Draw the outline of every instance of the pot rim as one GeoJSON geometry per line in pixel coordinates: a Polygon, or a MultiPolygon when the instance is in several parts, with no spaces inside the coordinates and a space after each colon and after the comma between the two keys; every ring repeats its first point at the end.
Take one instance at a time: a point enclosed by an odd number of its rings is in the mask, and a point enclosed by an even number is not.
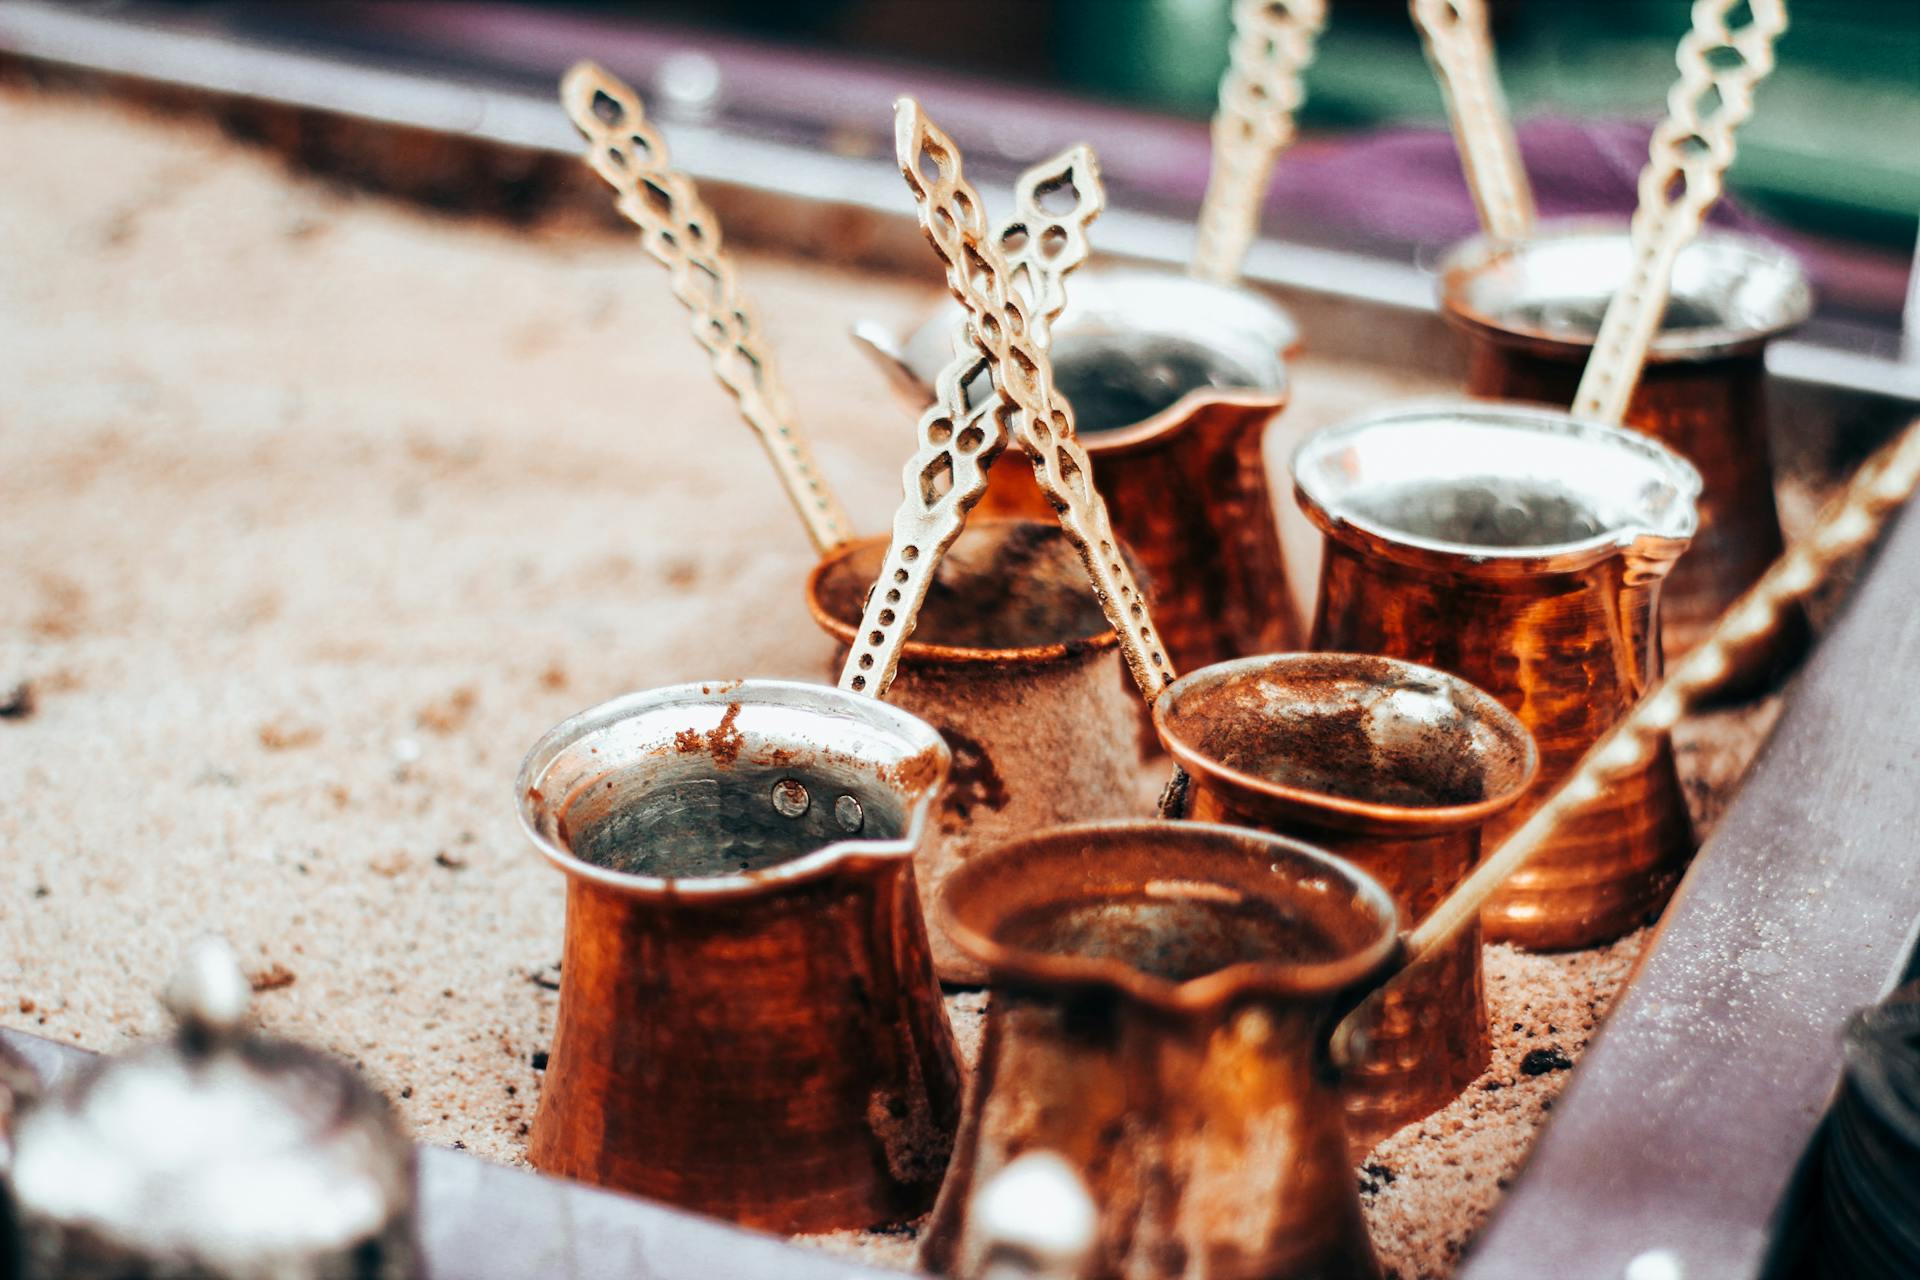
{"type": "MultiPolygon", "coordinates": [[[[951,873],[936,895],[933,914],[937,925],[960,950],[988,969],[989,985],[1109,990],[1166,1013],[1192,1015],[1217,1012],[1242,999],[1262,995],[1330,998],[1380,976],[1397,962],[1400,946],[1399,913],[1392,897],[1379,882],[1351,862],[1303,841],[1231,825],[1152,819],[1114,819],[1051,827],[999,845],[970,858],[951,873]],[[1379,926],[1371,940],[1335,960],[1316,962],[1239,962],[1179,983],[1149,975],[1118,960],[1055,954],[1003,944],[960,921],[951,900],[972,881],[1031,855],[1033,846],[1123,834],[1207,846],[1232,845],[1247,859],[1274,860],[1277,853],[1302,860],[1347,883],[1371,910],[1379,926]]],[[[1174,875],[1161,882],[1173,889],[1205,883],[1200,877],[1174,875]]]]}
{"type": "MultiPolygon", "coordinates": [[[[1118,633],[1109,625],[1092,635],[1040,645],[987,648],[908,639],[901,648],[901,663],[911,662],[966,667],[987,665],[999,667],[1046,664],[1118,649],[1118,633]]],[[[858,619],[850,622],[828,610],[822,598],[821,585],[827,573],[857,552],[878,545],[883,551],[890,543],[892,534],[880,534],[851,539],[823,555],[810,569],[805,586],[806,604],[816,624],[843,644],[851,645],[858,632],[858,619]]],[[[1065,539],[1065,533],[1056,522],[1015,517],[985,517],[969,520],[962,532],[990,525],[1027,525],[1043,527],[1065,539]]],[[[1091,595],[1092,582],[1083,582],[1084,589],[1091,595]]]]}
{"type": "Polygon", "coordinates": [[[794,681],[750,678],[698,681],[629,693],[577,712],[546,732],[527,753],[515,781],[516,806],[523,829],[546,861],[569,877],[631,897],[660,902],[695,900],[708,902],[758,896],[778,887],[821,879],[844,867],[856,869],[910,861],[926,835],[932,805],[944,788],[951,764],[951,751],[935,729],[910,713],[876,699],[827,686],[794,681]],[[540,816],[550,803],[556,812],[562,804],[542,797],[539,787],[551,766],[567,751],[617,724],[647,712],[679,706],[726,705],[750,700],[765,705],[789,707],[867,723],[919,747],[902,759],[928,759],[927,779],[910,793],[902,835],[888,839],[842,839],[762,870],[698,877],[645,876],[601,867],[578,856],[541,824],[540,816]]]}
{"type": "Polygon", "coordinates": [[[1277,415],[1287,407],[1291,393],[1290,385],[1284,384],[1274,391],[1235,387],[1195,388],[1186,392],[1172,404],[1148,417],[1120,427],[1077,433],[1076,437],[1093,457],[1129,453],[1157,443],[1191,422],[1206,409],[1217,407],[1245,408],[1277,415]]]}
{"type": "MultiPolygon", "coordinates": [[[[1750,277],[1764,270],[1775,273],[1780,281],[1763,320],[1741,325],[1724,318],[1720,323],[1657,332],[1649,348],[1649,363],[1697,362],[1758,350],[1771,340],[1803,324],[1813,312],[1813,292],[1798,258],[1788,250],[1754,235],[1708,227],[1681,252],[1686,255],[1715,262],[1728,277],[1750,277]]],[[[1591,351],[1594,339],[1520,323],[1474,304],[1469,297],[1471,282],[1536,248],[1551,248],[1583,240],[1622,243],[1629,237],[1629,223],[1621,218],[1590,216],[1543,222],[1532,235],[1517,243],[1481,233],[1456,244],[1445,252],[1437,268],[1436,292],[1442,315],[1451,323],[1505,346],[1532,347],[1578,361],[1591,351]]]]}
{"type": "Polygon", "coordinates": [[[1518,717],[1487,691],[1458,676],[1421,664],[1381,655],[1315,651],[1259,655],[1227,660],[1191,671],[1163,690],[1150,709],[1157,734],[1171,756],[1193,775],[1305,811],[1378,828],[1437,832],[1478,825],[1519,801],[1538,776],[1540,762],[1537,741],[1518,717]],[[1224,684],[1249,672],[1311,667],[1388,668],[1444,685],[1479,716],[1523,747],[1523,765],[1517,780],[1503,792],[1473,802],[1444,805],[1414,805],[1369,801],[1277,782],[1225,764],[1206,753],[1169,723],[1175,701],[1199,688],[1224,684]]]}
{"type": "Polygon", "coordinates": [[[1540,405],[1507,401],[1443,397],[1410,400],[1318,430],[1296,446],[1290,461],[1297,505],[1329,537],[1408,565],[1496,577],[1529,577],[1540,573],[1579,571],[1624,552],[1647,562],[1669,565],[1687,549],[1699,526],[1697,503],[1703,488],[1699,471],[1678,453],[1644,433],[1540,405]],[[1328,493],[1332,456],[1366,432],[1422,421],[1448,421],[1538,433],[1594,442],[1625,450],[1664,475],[1674,497],[1663,517],[1623,521],[1590,537],[1565,542],[1518,546],[1454,542],[1388,527],[1342,508],[1345,502],[1328,493]]]}
{"type": "MultiPolygon", "coordinates": [[[[1258,310],[1276,337],[1273,379],[1267,382],[1189,389],[1170,405],[1143,419],[1095,430],[1078,423],[1078,440],[1093,456],[1129,451],[1156,441],[1187,421],[1204,405],[1222,404],[1280,413],[1291,400],[1291,362],[1303,348],[1301,329],[1289,310],[1264,292],[1247,286],[1203,280],[1176,269],[1147,266],[1091,266],[1076,272],[1068,285],[1068,304],[1051,331],[1056,335],[1071,327],[1077,314],[1099,306],[1098,299],[1146,282],[1148,287],[1166,286],[1197,294],[1212,293],[1230,297],[1236,305],[1258,310]]],[[[902,333],[887,326],[878,326],[895,334],[894,344],[901,366],[930,388],[939,368],[929,370],[915,353],[933,350],[931,336],[947,333],[961,315],[956,305],[946,303],[902,333]]],[[[1176,336],[1176,327],[1169,324],[1163,336],[1176,336]]]]}

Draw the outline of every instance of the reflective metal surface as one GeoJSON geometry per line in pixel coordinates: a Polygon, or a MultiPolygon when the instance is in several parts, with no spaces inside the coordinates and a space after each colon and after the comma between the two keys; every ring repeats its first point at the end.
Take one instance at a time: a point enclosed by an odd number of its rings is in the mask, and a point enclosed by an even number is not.
{"type": "Polygon", "coordinates": [[[1390,558],[1412,565],[1456,565],[1479,575],[1508,577],[1584,568],[1625,550],[1648,562],[1670,563],[1683,553],[1695,531],[1699,474],[1670,450],[1638,432],[1581,421],[1563,413],[1526,406],[1441,399],[1406,404],[1317,432],[1300,445],[1291,464],[1301,505],[1329,535],[1366,537],[1390,558]]]}
{"type": "MultiPolygon", "coordinates": [[[[1442,401],[1398,408],[1315,434],[1293,458],[1297,495],[1305,512],[1329,535],[1316,606],[1315,648],[1389,655],[1449,671],[1489,691],[1520,718],[1537,739],[1542,769],[1528,800],[1488,822],[1490,843],[1510,832],[1641,695],[1661,669],[1657,623],[1661,581],[1685,549],[1696,525],[1697,472],[1670,450],[1638,433],[1522,406],[1442,401]]],[[[1488,935],[1536,947],[1586,946],[1630,929],[1664,901],[1693,847],[1689,821],[1669,748],[1664,744],[1643,767],[1629,774],[1510,881],[1485,914],[1488,935]]]]}
{"type": "Polygon", "coordinates": [[[1016,1157],[981,1189],[970,1207],[976,1231],[982,1241],[981,1260],[972,1280],[1079,1280],[1097,1242],[1098,1208],[1079,1173],[1056,1152],[1035,1150],[1016,1157]]]}
{"type": "MultiPolygon", "coordinates": [[[[454,1148],[417,1146],[417,1242],[427,1280],[525,1280],[531,1276],[645,1276],[649,1280],[710,1280],[719,1275],[766,1280],[898,1280],[899,1271],[880,1268],[658,1203],[493,1162],[454,1148]]],[[[95,1056],[83,1049],[0,1026],[0,1062],[16,1052],[47,1086],[84,1070],[95,1056]]]]}
{"type": "Polygon", "coordinates": [[[413,1153],[386,1102],[342,1063],[305,1047],[249,1034],[243,1024],[250,990],[225,942],[206,940],[194,947],[167,1000],[180,1024],[174,1039],[95,1061],[24,1108],[15,1125],[11,1180],[27,1280],[140,1280],[143,1276],[208,1280],[404,1280],[415,1275],[413,1153]]]}
{"type": "Polygon", "coordinates": [[[905,1220],[925,1210],[938,1185],[958,1109],[959,1076],[950,1032],[938,997],[912,865],[949,767],[949,753],[931,727],[895,707],[826,687],[773,681],[717,681],[636,693],[585,712],[552,730],[531,752],[517,782],[522,818],[544,857],[568,875],[567,925],[556,1033],[528,1153],[535,1167],[770,1229],[792,1231],[863,1227],[905,1220]]]}
{"type": "MultiPolygon", "coordinates": [[[[1691,647],[1717,616],[1783,549],[1770,464],[1764,348],[1807,318],[1813,302],[1807,280],[1794,257],[1762,241],[1723,232],[1708,232],[1684,249],[1676,260],[1670,302],[1623,421],[1660,439],[1695,464],[1702,474],[1699,535],[1665,589],[1663,611],[1668,652],[1676,657],[1691,647]]],[[[1468,392],[1493,398],[1570,405],[1608,300],[1631,268],[1631,245],[1620,222],[1598,221],[1551,225],[1523,245],[1504,247],[1480,238],[1455,249],[1442,264],[1442,312],[1470,337],[1468,392]]],[[[1803,619],[1770,657],[1775,666],[1796,653],[1807,639],[1803,619]]]]}
{"type": "MultiPolygon", "coordinates": [[[[1583,361],[1597,334],[1608,302],[1627,277],[1633,250],[1623,222],[1609,218],[1545,223],[1520,245],[1478,236],[1452,249],[1439,265],[1440,295],[1450,319],[1487,330],[1487,338],[1509,344],[1555,343],[1578,349],[1567,356],[1583,361]]],[[[1675,264],[1668,306],[1648,356],[1651,363],[1709,359],[1739,351],[1752,351],[1805,321],[1812,308],[1812,291],[1796,258],[1763,240],[1715,229],[1704,233],[1680,252],[1675,264]]]]}
{"type": "MultiPolygon", "coordinates": [[[[1287,401],[1286,355],[1298,344],[1298,331],[1287,313],[1261,295],[1165,272],[1087,268],[1075,275],[1069,304],[1053,325],[1052,350],[1057,388],[1074,407],[1079,435],[1121,540],[1133,553],[1150,585],[1156,621],[1177,668],[1202,665],[1228,657],[1294,647],[1299,640],[1261,447],[1266,428],[1287,401]]],[[[874,325],[856,333],[916,412],[930,397],[931,379],[947,359],[952,316],[944,311],[927,319],[906,340],[886,339],[874,325]]],[[[1047,519],[1052,507],[1021,469],[1001,466],[980,505],[984,513],[1047,519]]]]}
{"type": "MultiPolygon", "coordinates": [[[[1294,836],[1347,858],[1387,888],[1408,925],[1420,921],[1481,858],[1481,826],[1519,800],[1538,770],[1538,754],[1528,730],[1493,697],[1458,678],[1427,667],[1378,656],[1330,653],[1269,655],[1219,664],[1184,676],[1154,706],[1155,723],[1170,754],[1191,775],[1188,816],[1294,836]]],[[[1478,927],[1467,930],[1397,980],[1377,999],[1352,1038],[1344,1083],[1350,1135],[1357,1156],[1394,1131],[1448,1103],[1486,1068],[1491,1052],[1478,927]]]]}
{"type": "MultiPolygon", "coordinates": [[[[1299,331],[1288,313],[1258,293],[1165,271],[1089,266],[1075,275],[1071,298],[1053,327],[1053,349],[1058,387],[1073,401],[1079,428],[1090,447],[1098,434],[1134,426],[1192,392],[1218,390],[1282,392],[1286,384],[1285,357],[1299,346],[1299,331]],[[1127,381],[1127,394],[1108,407],[1088,391],[1115,374],[1127,381]],[[1159,356],[1165,363],[1135,370],[1132,360],[1159,356]]],[[[917,386],[900,385],[903,393],[923,405],[930,400],[934,377],[950,357],[951,310],[941,310],[891,346],[903,366],[917,378],[917,386]]],[[[857,335],[872,344],[887,332],[882,325],[866,325],[857,335]]]]}
{"type": "MultiPolygon", "coordinates": [[[[1812,555],[1794,553],[1777,586],[1804,588],[1842,547],[1868,545],[1884,516],[1891,526],[1858,590],[1789,690],[1783,715],[1667,910],[1518,1178],[1458,1271],[1462,1280],[1535,1280],[1544,1256],[1569,1280],[1621,1280],[1644,1253],[1664,1255],[1668,1274],[1775,1276],[1798,1222],[1810,1146],[1840,1077],[1844,1023],[1860,1005],[1883,999],[1910,969],[1920,926],[1920,878],[1913,875],[1913,835],[1920,813],[1912,766],[1919,719],[1911,697],[1889,696],[1889,682],[1920,668],[1920,615],[1912,586],[1920,577],[1920,506],[1896,507],[1920,472],[1920,432],[1904,438],[1901,464],[1846,498],[1844,516],[1809,539],[1812,555]]],[[[1650,711],[1671,700],[1663,689],[1642,703],[1650,711]]],[[[1751,634],[1754,610],[1728,628],[1751,634]]],[[[1705,647],[1674,673],[1683,681],[1705,647]]]]}
{"type": "Polygon", "coordinates": [[[1001,847],[968,863],[947,881],[936,910],[942,929],[991,971],[994,994],[952,1169],[923,1238],[923,1261],[940,1274],[972,1274],[991,1241],[970,1206],[1015,1158],[1032,1149],[1055,1151],[1085,1177],[1099,1211],[1097,1241],[1084,1275],[1369,1278],[1379,1275],[1360,1213],[1336,1081],[1326,1063],[1328,1029],[1345,1003],[1395,963],[1397,916],[1388,892],[1351,865],[1297,842],[1231,827],[1146,820],[1056,828],[1001,847]]]}

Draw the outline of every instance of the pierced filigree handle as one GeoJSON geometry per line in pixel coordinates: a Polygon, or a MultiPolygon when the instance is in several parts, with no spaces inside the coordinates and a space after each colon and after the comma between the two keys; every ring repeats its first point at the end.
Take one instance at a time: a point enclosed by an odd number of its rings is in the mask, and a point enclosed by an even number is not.
{"type": "Polygon", "coordinates": [[[1695,0],[1691,26],[1676,52],[1681,77],[1669,93],[1669,113],[1652,134],[1649,163],[1640,176],[1638,204],[1631,223],[1632,261],[1628,277],[1608,307],[1573,404],[1575,414],[1616,423],[1622,419],[1668,301],[1674,262],[1699,230],[1707,210],[1721,194],[1723,175],[1735,156],[1735,130],[1752,114],[1754,88],[1773,68],[1773,43],[1788,25],[1784,0],[1695,0]],[[1729,13],[1743,4],[1750,8],[1751,20],[1737,29],[1728,27],[1729,13]]]}
{"type": "Polygon", "coordinates": [[[1294,114],[1305,97],[1301,75],[1313,58],[1326,15],[1326,0],[1235,0],[1229,66],[1220,83],[1219,104],[1212,126],[1212,166],[1199,220],[1193,274],[1227,284],[1238,278],[1244,258],[1257,232],[1260,211],[1276,158],[1295,137],[1294,114]]]}
{"type": "Polygon", "coordinates": [[[1026,299],[1034,340],[1043,347],[1051,347],[1051,324],[1066,306],[1065,277],[1089,258],[1090,246],[1087,229],[1105,208],[1105,192],[1091,148],[1080,144],[1023,171],[1015,187],[1016,211],[994,228],[992,240],[1010,270],[1009,285],[1026,299]],[[1057,214],[1045,208],[1048,197],[1067,190],[1076,194],[1072,208],[1057,214]]]}
{"type": "MultiPolygon", "coordinates": [[[[988,470],[1008,442],[1011,406],[996,387],[974,403],[967,389],[990,371],[990,359],[972,342],[972,316],[963,316],[956,326],[955,355],[936,380],[933,402],[917,425],[919,445],[903,470],[903,501],[896,511],[889,548],[840,677],[840,687],[878,697],[887,691],[941,559],[962,530],[967,516],[986,490],[988,470]]],[[[1016,186],[1016,211],[990,235],[1027,301],[1032,331],[1046,343],[1051,322],[1065,305],[1064,276],[1084,262],[1091,251],[1085,230],[1104,207],[1104,194],[1090,149],[1079,145],[1025,171],[1016,186]],[[1056,216],[1043,206],[1048,195],[1067,188],[1079,194],[1072,210],[1056,216]]],[[[976,237],[985,216],[971,187],[965,201],[944,212],[948,218],[969,217],[976,237]]],[[[931,239],[939,213],[922,203],[919,216],[931,239]]],[[[960,268],[949,258],[948,279],[957,294],[960,268]]],[[[961,163],[957,150],[951,152],[957,182],[961,163]]]]}
{"type": "Polygon", "coordinates": [[[719,223],[685,173],[673,167],[665,142],[648,120],[636,92],[592,63],[579,63],[568,72],[562,84],[562,99],[572,121],[589,143],[588,162],[617,192],[617,209],[641,229],[644,247],[670,271],[673,293],[692,313],[692,333],[709,354],[714,374],[736,399],[743,417],[763,444],[816,549],[824,554],[849,540],[853,530],[839,502],[826,483],[794,421],[791,405],[753,310],[741,294],[733,264],[723,248],[719,223]]]}
{"type": "MultiPolygon", "coordinates": [[[[946,267],[949,287],[968,312],[972,343],[990,360],[995,389],[1003,404],[995,416],[1031,456],[1037,480],[1081,557],[1107,617],[1118,633],[1130,671],[1149,701],[1175,677],[1113,532],[1103,502],[1091,485],[1091,462],[1075,438],[1071,408],[1054,388],[1044,320],[1012,284],[1014,270],[985,228],[980,197],[963,176],[960,151],[911,99],[902,99],[896,109],[896,150],[902,171],[919,202],[922,225],[946,267]]],[[[889,549],[888,572],[874,593],[884,603],[883,589],[917,587],[921,600],[934,567],[924,547],[913,543],[889,549]]],[[[912,615],[896,611],[893,623],[865,631],[857,643],[870,643],[877,667],[911,632],[912,615]]],[[[1104,201],[1090,153],[1085,154],[1080,193],[1085,225],[1104,201]]],[[[857,646],[842,681],[859,679],[857,646]]],[[[965,507],[956,503],[954,533],[964,519],[965,507]]],[[[868,613],[877,619],[872,598],[868,613]]]]}
{"type": "Polygon", "coordinates": [[[1410,0],[1411,12],[1422,35],[1427,57],[1441,86],[1467,181],[1483,228],[1495,238],[1516,242],[1530,235],[1535,218],[1532,194],[1520,156],[1511,117],[1497,74],[1485,0],[1410,0]]]}

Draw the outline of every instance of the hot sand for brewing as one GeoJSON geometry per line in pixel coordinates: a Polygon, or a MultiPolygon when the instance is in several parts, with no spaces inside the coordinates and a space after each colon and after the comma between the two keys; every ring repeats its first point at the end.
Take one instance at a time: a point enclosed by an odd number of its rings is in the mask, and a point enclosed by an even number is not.
{"type": "MultiPolygon", "coordinates": [[[[564,715],[630,689],[729,674],[821,678],[833,646],[807,617],[801,585],[812,554],[756,445],[706,371],[661,271],[630,238],[556,228],[531,233],[431,215],[300,177],[194,123],[149,121],[115,106],[0,87],[9,180],[0,184],[0,930],[0,1023],[96,1049],[117,1050],[163,1026],[155,994],[189,938],[211,930],[230,936],[250,968],[261,1023],[354,1060],[394,1099],[419,1139],[520,1162],[553,1021],[564,887],[517,830],[510,783],[525,748],[564,715]]],[[[1640,935],[1598,952],[1547,958],[1489,949],[1495,1066],[1459,1103],[1382,1144],[1359,1176],[1381,1255],[1401,1277],[1444,1273],[1510,1173],[1637,953],[1640,935]]],[[[749,256],[743,272],[829,474],[863,529],[885,527],[913,430],[844,333],[856,317],[907,323],[936,296],[932,253],[923,279],[871,279],[781,257],[749,256]]],[[[1309,356],[1268,455],[1277,468],[1300,434],[1393,397],[1445,388],[1309,356]]],[[[1766,706],[1694,725],[1683,757],[1697,807],[1713,813],[1772,718],[1766,706]]],[[[896,1234],[830,1242],[903,1261],[912,1240],[896,1234]]],[[[983,997],[956,997],[955,1028],[971,1052],[983,997]]],[[[1312,546],[1288,510],[1293,546],[1312,546]]]]}

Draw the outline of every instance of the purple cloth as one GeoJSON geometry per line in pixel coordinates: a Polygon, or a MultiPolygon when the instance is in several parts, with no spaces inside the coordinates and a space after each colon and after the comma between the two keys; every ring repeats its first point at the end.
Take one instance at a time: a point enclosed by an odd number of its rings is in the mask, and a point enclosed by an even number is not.
{"type": "MultiPolygon", "coordinates": [[[[1303,142],[1281,160],[1268,203],[1268,229],[1287,236],[1296,228],[1340,229],[1340,239],[1356,247],[1387,241],[1436,249],[1477,233],[1478,221],[1450,133],[1438,128],[1398,129],[1303,142]]],[[[1518,130],[1521,152],[1541,219],[1630,215],[1636,203],[1638,175],[1647,162],[1651,125],[1626,121],[1583,121],[1551,117],[1529,120],[1518,130]]],[[[1766,235],[1763,222],[1724,197],[1710,213],[1710,224],[1766,235]]]]}

